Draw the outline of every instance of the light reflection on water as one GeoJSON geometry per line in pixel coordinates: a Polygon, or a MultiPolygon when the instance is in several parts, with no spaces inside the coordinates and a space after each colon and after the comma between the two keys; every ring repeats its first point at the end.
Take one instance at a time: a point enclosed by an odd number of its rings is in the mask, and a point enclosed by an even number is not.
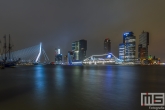
{"type": "Polygon", "coordinates": [[[12,88],[13,92],[9,89],[7,94],[14,94],[11,96],[15,98],[12,98],[3,96],[4,100],[6,98],[4,105],[0,103],[0,110],[1,110],[1,106],[4,110],[17,109],[21,106],[18,105],[24,105],[24,110],[34,109],[47,110],[66,110],[70,109],[83,110],[98,110],[114,110],[118,109],[127,110],[136,108],[139,109],[144,109],[140,107],[140,92],[165,92],[165,73],[164,75],[165,68],[160,66],[158,67],[153,66],[152,68],[147,66],[143,67],[139,66],[62,66],[58,65],[56,66],[52,65],[46,66],[39,66],[27,67],[22,67],[15,69],[3,71],[7,73],[0,74],[1,82],[3,84],[5,84],[5,88],[12,88]],[[26,89],[19,95],[21,89],[17,89],[13,89],[18,82],[26,85],[22,89],[26,89]],[[21,100],[26,100],[27,105],[21,100]],[[26,88],[27,84],[30,88],[26,88]],[[10,82],[5,80],[10,79],[10,82]],[[12,77],[10,76],[13,71],[12,77]],[[22,81],[25,82],[27,83],[22,83],[22,81]],[[20,71],[23,70],[24,72],[20,71]]]}
{"type": "Polygon", "coordinates": [[[44,67],[39,65],[40,66],[36,66],[35,68],[34,79],[35,85],[35,89],[36,95],[34,96],[38,96],[40,99],[42,95],[43,96],[45,92],[46,88],[46,77],[45,68],[44,67]]]}
{"type": "Polygon", "coordinates": [[[54,68],[54,72],[55,84],[59,89],[62,89],[64,86],[65,80],[64,76],[65,78],[64,72],[64,68],[63,70],[62,66],[58,65],[60,66],[56,66],[56,68],[54,68]]]}

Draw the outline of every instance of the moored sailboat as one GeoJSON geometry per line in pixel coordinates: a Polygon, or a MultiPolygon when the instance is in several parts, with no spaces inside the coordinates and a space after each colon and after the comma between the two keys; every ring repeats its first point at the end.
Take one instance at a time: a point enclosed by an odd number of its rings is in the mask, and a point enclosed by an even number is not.
{"type": "Polygon", "coordinates": [[[8,51],[7,49],[6,36],[5,34],[4,39],[4,45],[3,49],[4,51],[2,52],[5,52],[1,55],[0,68],[9,67],[15,67],[17,63],[18,63],[20,59],[16,60],[12,60],[11,57],[11,51],[12,47],[10,41],[10,36],[9,34],[9,38],[8,51]]]}

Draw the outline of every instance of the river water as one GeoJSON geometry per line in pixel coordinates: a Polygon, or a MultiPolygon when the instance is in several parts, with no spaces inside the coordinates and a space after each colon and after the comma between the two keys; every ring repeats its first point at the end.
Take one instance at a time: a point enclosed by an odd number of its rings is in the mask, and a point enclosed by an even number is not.
{"type": "Polygon", "coordinates": [[[14,68],[7,68],[3,70],[0,70],[0,110],[149,110],[149,107],[141,107],[141,93],[152,92],[161,92],[165,93],[165,66],[121,66],[117,65],[109,66],[77,66],[43,65],[39,65],[35,66],[21,66],[14,68]]]}

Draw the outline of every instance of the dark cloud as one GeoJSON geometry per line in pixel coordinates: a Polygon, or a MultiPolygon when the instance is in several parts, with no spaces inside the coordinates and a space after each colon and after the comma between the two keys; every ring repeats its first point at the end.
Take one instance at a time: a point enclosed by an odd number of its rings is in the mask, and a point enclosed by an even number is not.
{"type": "Polygon", "coordinates": [[[59,46],[62,50],[63,54],[66,54],[68,50],[71,50],[71,42],[81,39],[88,39],[88,47],[87,56],[95,54],[103,53],[103,42],[105,38],[109,37],[112,41],[112,50],[115,55],[118,56],[118,44],[122,42],[122,34],[127,31],[133,31],[138,39],[139,36],[143,30],[150,32],[150,39],[149,52],[151,55],[155,55],[165,61],[164,57],[165,53],[162,49],[165,45],[165,13],[164,0],[32,0],[0,0],[0,33],[1,39],[4,34],[11,34],[12,40],[15,46],[14,49],[16,50],[32,46],[43,42],[44,47],[48,55],[53,62],[54,58],[54,49],[59,46]]]}

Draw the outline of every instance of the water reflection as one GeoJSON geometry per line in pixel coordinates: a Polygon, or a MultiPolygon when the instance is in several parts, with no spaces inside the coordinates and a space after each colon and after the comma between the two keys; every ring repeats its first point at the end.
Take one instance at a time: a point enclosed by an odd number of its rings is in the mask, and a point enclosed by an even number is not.
{"type": "Polygon", "coordinates": [[[45,68],[43,66],[39,65],[40,66],[36,66],[35,69],[34,77],[35,85],[35,89],[37,96],[41,95],[45,92],[46,86],[46,80],[45,82],[46,78],[46,74],[45,76],[46,72],[45,74],[45,68]]]}
{"type": "Polygon", "coordinates": [[[165,79],[164,81],[165,73],[164,75],[165,68],[160,66],[142,66],[144,67],[138,66],[59,66],[55,65],[41,66],[39,65],[37,66],[22,67],[15,69],[10,69],[3,71],[3,74],[1,74],[1,99],[0,110],[10,110],[15,109],[17,110],[22,108],[24,110],[69,110],[67,109],[76,110],[108,110],[130,110],[137,109],[141,110],[140,101],[140,92],[165,92],[165,79]]]}
{"type": "Polygon", "coordinates": [[[83,77],[83,73],[84,74],[81,66],[75,66],[73,70],[72,71],[72,78],[73,78],[72,82],[76,84],[77,81],[82,81],[83,77]]]}
{"type": "MultiPolygon", "coordinates": [[[[134,80],[132,80],[135,76],[135,75],[134,71],[135,72],[133,68],[122,67],[118,66],[120,67],[116,67],[110,66],[112,67],[107,67],[107,72],[107,73],[105,79],[105,84],[104,88],[106,92],[104,97],[109,100],[114,100],[114,102],[117,102],[119,99],[121,103],[122,102],[120,106],[124,106],[128,104],[127,101],[128,101],[128,97],[132,97],[134,95],[132,95],[134,90],[132,89],[135,87],[132,87],[137,85],[134,85],[134,80]],[[112,71],[110,72],[108,72],[108,71],[112,71]],[[129,68],[129,72],[128,70],[129,68]]],[[[113,107],[115,104],[115,106],[119,105],[116,103],[112,103],[113,107]]],[[[108,105],[108,102],[107,103],[108,105]]]]}
{"type": "Polygon", "coordinates": [[[66,81],[64,72],[64,68],[62,66],[58,65],[54,68],[54,74],[53,72],[54,75],[54,79],[53,77],[54,81],[54,86],[56,90],[59,90],[57,91],[61,94],[63,94],[65,90],[65,81],[66,81]]]}

